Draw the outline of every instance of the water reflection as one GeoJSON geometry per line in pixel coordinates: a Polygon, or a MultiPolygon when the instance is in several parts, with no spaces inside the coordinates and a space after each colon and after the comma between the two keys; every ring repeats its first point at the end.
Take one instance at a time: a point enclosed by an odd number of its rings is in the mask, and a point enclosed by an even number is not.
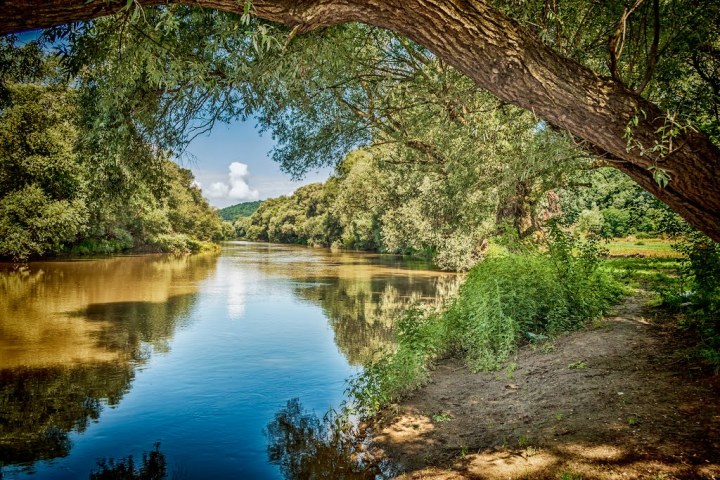
{"type": "MultiPolygon", "coordinates": [[[[395,344],[393,334],[395,320],[411,305],[423,304],[429,307],[438,307],[459,288],[462,276],[430,269],[432,265],[425,261],[408,259],[393,255],[370,254],[347,252],[331,252],[325,249],[314,249],[273,244],[255,244],[239,242],[226,247],[243,266],[252,265],[266,277],[288,277],[295,281],[294,293],[297,297],[322,307],[335,333],[335,343],[351,365],[362,366],[376,359],[395,344]]],[[[249,286],[243,277],[254,273],[242,271],[234,283],[235,287],[233,309],[242,309],[242,295],[249,286]]]]}
{"type": "Polygon", "coordinates": [[[290,480],[320,479],[357,480],[373,479],[381,472],[378,468],[366,455],[359,439],[360,435],[353,423],[346,416],[328,412],[322,419],[313,413],[304,410],[299,399],[295,398],[288,401],[286,407],[277,412],[273,421],[268,424],[266,431],[268,438],[268,458],[271,463],[278,465],[285,479],[290,480]]]}
{"type": "MultiPolygon", "coordinates": [[[[162,309],[169,298],[196,293],[197,283],[214,270],[217,258],[208,254],[184,257],[154,256],[119,257],[84,261],[38,262],[17,270],[8,264],[0,264],[0,369],[17,367],[82,364],[123,359],[124,349],[110,348],[97,339],[111,330],[132,328],[138,325],[119,324],[98,315],[93,315],[93,311],[115,305],[121,310],[121,304],[145,306],[156,305],[162,309]]],[[[126,318],[133,318],[132,312],[127,311],[126,318]]]]}
{"type": "Polygon", "coordinates": [[[104,403],[115,405],[119,402],[133,378],[133,368],[128,364],[105,363],[91,366],[54,367],[36,368],[22,367],[0,370],[0,464],[29,464],[38,460],[65,456],[69,453],[71,446],[68,434],[72,431],[84,431],[91,421],[98,419],[104,403]]]}
{"type": "Polygon", "coordinates": [[[335,341],[338,347],[352,365],[365,365],[375,360],[394,345],[394,325],[397,318],[412,305],[423,304],[430,307],[439,306],[450,295],[458,289],[460,278],[456,276],[440,276],[415,278],[411,276],[401,276],[389,279],[382,276],[369,278],[341,279],[335,281],[329,280],[315,284],[304,284],[296,287],[296,294],[300,297],[314,302],[322,307],[335,333],[335,341]]]}
{"type": "Polygon", "coordinates": [[[136,466],[135,460],[132,455],[119,460],[104,458],[98,461],[98,469],[92,472],[89,477],[90,480],[161,480],[167,477],[167,462],[166,457],[160,450],[160,444],[156,442],[154,450],[150,452],[144,452],[140,464],[136,466]]]}
{"type": "Polygon", "coordinates": [[[216,258],[212,256],[179,257],[143,256],[72,262],[54,262],[34,263],[20,270],[8,265],[0,266],[0,418],[0,465],[31,465],[34,461],[66,456],[71,447],[68,433],[85,431],[90,422],[97,420],[104,405],[116,406],[130,387],[136,368],[144,363],[152,352],[167,352],[168,341],[186,320],[194,302],[197,283],[214,270],[216,258]]]}
{"type": "MultiPolygon", "coordinates": [[[[344,380],[378,352],[392,347],[394,317],[412,302],[435,304],[458,284],[456,276],[428,270],[424,263],[409,264],[398,257],[347,253],[265,244],[228,244],[221,255],[177,258],[158,256],[120,257],[99,260],[32,263],[23,270],[0,264],[0,469],[11,478],[23,478],[32,471],[38,478],[85,478],[98,457],[137,451],[161,439],[175,474],[179,466],[188,478],[202,478],[208,473],[220,478],[277,478],[281,473],[292,478],[340,478],[367,478],[371,469],[359,469],[360,450],[330,426],[340,425],[337,417],[314,418],[296,402],[277,412],[278,400],[300,395],[305,405],[322,411],[343,401],[344,380]],[[271,466],[263,454],[272,438],[271,466]],[[261,431],[272,418],[276,427],[267,427],[268,438],[261,431]]],[[[124,465],[106,463],[107,470],[130,472],[126,461],[124,465]]],[[[135,475],[144,475],[138,459],[133,465],[135,475]]],[[[102,467],[93,474],[109,474],[102,467]]]]}

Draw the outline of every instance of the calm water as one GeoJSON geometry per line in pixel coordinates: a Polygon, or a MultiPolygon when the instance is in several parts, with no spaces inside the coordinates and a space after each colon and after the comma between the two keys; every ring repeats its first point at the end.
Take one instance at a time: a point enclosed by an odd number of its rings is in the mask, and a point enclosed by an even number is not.
{"type": "Polygon", "coordinates": [[[137,462],[159,442],[170,478],[283,478],[282,469],[268,459],[268,424],[296,397],[303,409],[321,414],[342,402],[345,380],[392,342],[392,318],[412,301],[434,302],[455,284],[457,279],[390,256],[337,253],[297,247],[237,242],[224,245],[221,255],[200,255],[188,257],[136,256],[94,260],[32,263],[21,270],[0,264],[0,478],[87,479],[100,458],[123,458],[133,454],[137,462]]]}

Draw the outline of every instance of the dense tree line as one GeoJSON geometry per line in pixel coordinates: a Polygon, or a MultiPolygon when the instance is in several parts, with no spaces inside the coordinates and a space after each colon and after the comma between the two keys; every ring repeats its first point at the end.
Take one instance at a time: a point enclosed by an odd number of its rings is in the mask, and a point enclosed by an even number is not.
{"type": "MultiPolygon", "coordinates": [[[[416,255],[430,258],[438,267],[449,270],[467,270],[485,255],[491,243],[509,237],[515,241],[531,242],[542,239],[549,220],[587,235],[610,238],[636,234],[650,237],[676,233],[688,227],[675,213],[613,169],[582,170],[566,175],[567,180],[546,192],[540,191],[527,206],[527,211],[519,211],[516,204],[510,204],[502,188],[476,185],[488,180],[482,166],[466,162],[467,169],[454,169],[454,175],[432,175],[423,167],[409,162],[400,164],[387,157],[398,153],[386,147],[351,152],[339,165],[334,175],[325,183],[317,183],[301,187],[294,194],[265,201],[253,215],[235,220],[236,234],[240,237],[253,240],[416,255]],[[524,227],[533,232],[531,236],[523,237],[524,227]]],[[[543,137],[545,132],[534,132],[534,136],[543,137]]]]}
{"type": "MultiPolygon", "coordinates": [[[[247,238],[425,255],[447,269],[467,269],[481,256],[491,235],[510,232],[522,239],[536,236],[546,219],[562,212],[565,223],[583,223],[607,236],[660,230],[656,220],[642,227],[628,227],[626,205],[608,205],[583,193],[578,184],[592,184],[582,172],[602,166],[618,166],[612,159],[598,159],[585,143],[529,113],[497,100],[429,50],[394,33],[354,23],[295,37],[283,28],[215,12],[177,5],[125,17],[128,28],[122,28],[114,17],[54,32],[69,45],[69,54],[63,65],[93,96],[93,125],[111,125],[118,135],[104,139],[104,149],[121,150],[134,135],[165,148],[180,148],[194,135],[229,118],[253,116],[278,142],[274,157],[286,171],[298,177],[316,166],[337,164],[349,151],[362,146],[366,160],[345,159],[328,185],[303,188],[294,199],[274,200],[260,209],[247,229],[247,238]],[[613,228],[599,226],[597,221],[620,224],[613,228]]],[[[624,63],[631,55],[641,59],[640,45],[631,44],[615,72],[655,96],[657,84],[644,81],[645,70],[624,63]]],[[[708,115],[714,101],[706,98],[688,107],[696,118],[713,123],[708,115]]],[[[695,82],[698,73],[667,62],[659,71],[675,72],[695,82]]],[[[591,46],[599,33],[578,27],[577,44],[591,46]]],[[[552,41],[564,45],[569,55],[577,53],[562,30],[552,41]]],[[[597,64],[605,52],[590,48],[583,62],[597,64]]],[[[550,14],[545,19],[547,29],[568,28],[550,14]]],[[[650,209],[660,208],[654,199],[633,189],[650,209]]],[[[630,184],[622,174],[610,175],[627,190],[630,184]]],[[[611,12],[604,12],[602,21],[610,25],[611,12]]],[[[647,210],[635,208],[634,220],[647,210]]],[[[679,91],[682,86],[661,77],[679,91]]],[[[566,22],[578,21],[569,11],[566,22]]]]}
{"type": "Polygon", "coordinates": [[[0,257],[25,259],[36,256],[69,253],[107,253],[135,248],[150,251],[192,251],[201,249],[202,243],[220,239],[224,236],[223,224],[195,186],[192,174],[169,159],[168,154],[137,138],[121,150],[111,151],[103,147],[103,136],[113,133],[92,128],[92,95],[76,88],[58,73],[56,64],[34,44],[16,48],[11,38],[0,42],[0,53],[5,64],[2,70],[0,116],[0,257]]]}
{"type": "MultiPolygon", "coordinates": [[[[247,2],[221,1],[179,1],[239,14],[226,16],[148,0],[141,6],[58,0],[50,4],[29,0],[13,0],[5,3],[10,15],[0,23],[2,33],[92,19],[119,12],[105,24],[112,30],[95,37],[90,49],[96,59],[120,58],[133,68],[120,69],[127,75],[119,86],[143,86],[147,106],[140,116],[165,117],[164,124],[194,125],[186,120],[198,117],[217,119],[235,110],[252,110],[253,79],[263,80],[263,74],[252,69],[252,50],[283,50],[300,33],[353,21],[386,28],[408,37],[503,100],[538,113],[542,118],[584,140],[584,149],[607,160],[713,238],[719,239],[720,195],[715,171],[720,154],[714,133],[718,110],[717,21],[720,10],[715,2],[608,1],[518,2],[500,0],[457,3],[445,0],[396,2],[391,0],[302,2],[275,0],[247,2]],[[286,25],[288,29],[252,20],[251,14],[286,25]],[[159,9],[144,8],[162,3],[159,9]]],[[[127,88],[111,91],[121,102],[127,88]]],[[[296,77],[310,76],[298,64],[296,77]]],[[[369,79],[378,73],[369,70],[369,79]]]]}
{"type": "Polygon", "coordinates": [[[262,201],[256,201],[244,202],[223,208],[218,211],[222,219],[226,221],[233,221],[240,217],[247,217],[253,214],[259,207],[262,203],[262,201]]]}

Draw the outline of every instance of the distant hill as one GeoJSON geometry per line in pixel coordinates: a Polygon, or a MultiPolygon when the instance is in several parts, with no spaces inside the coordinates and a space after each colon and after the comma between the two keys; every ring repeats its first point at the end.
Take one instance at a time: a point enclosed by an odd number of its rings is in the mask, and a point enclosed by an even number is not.
{"type": "Polygon", "coordinates": [[[263,201],[255,201],[251,202],[245,202],[230,206],[219,210],[219,213],[222,219],[226,221],[233,221],[239,217],[246,217],[250,216],[258,209],[262,202],[263,201]]]}

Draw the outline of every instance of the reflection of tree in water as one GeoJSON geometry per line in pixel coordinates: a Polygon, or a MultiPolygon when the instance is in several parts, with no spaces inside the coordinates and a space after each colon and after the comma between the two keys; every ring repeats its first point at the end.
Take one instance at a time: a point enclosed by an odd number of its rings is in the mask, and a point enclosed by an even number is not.
{"type": "Polygon", "coordinates": [[[433,306],[441,304],[446,298],[456,290],[459,280],[457,276],[418,277],[406,276],[380,276],[368,278],[349,278],[305,279],[310,285],[305,284],[297,288],[297,293],[300,297],[318,304],[323,308],[335,333],[336,344],[352,365],[366,365],[394,345],[394,325],[397,318],[412,305],[420,303],[433,306]]]}
{"type": "Polygon", "coordinates": [[[140,465],[136,465],[132,455],[119,460],[109,459],[102,459],[98,461],[98,469],[90,474],[90,480],[161,480],[167,477],[167,463],[165,455],[160,450],[160,445],[158,442],[150,453],[144,451],[140,465]]]}
{"type": "Polygon", "coordinates": [[[133,360],[143,360],[148,356],[148,345],[156,352],[169,352],[168,342],[174,335],[176,328],[184,326],[183,320],[187,319],[195,301],[195,295],[179,295],[168,298],[165,302],[159,303],[137,302],[127,302],[90,305],[78,314],[90,321],[111,322],[111,327],[100,330],[95,336],[98,345],[104,348],[115,351],[122,351],[127,358],[133,360]]]}
{"type": "Polygon", "coordinates": [[[67,455],[70,449],[69,432],[84,431],[90,421],[98,419],[104,403],[116,406],[130,387],[136,366],[149,359],[151,350],[168,351],[167,341],[174,335],[178,320],[188,314],[194,303],[194,295],[182,295],[169,298],[165,303],[132,302],[102,305],[90,305],[83,314],[88,320],[109,321],[109,326],[100,331],[97,341],[103,348],[120,352],[124,361],[43,368],[20,368],[0,370],[0,461],[6,464],[28,464],[41,459],[48,459],[67,455]]]}
{"type": "MultiPolygon", "coordinates": [[[[117,405],[125,393],[129,391],[136,367],[149,359],[151,351],[167,351],[169,341],[192,309],[196,297],[195,293],[185,293],[154,302],[132,301],[89,304],[81,310],[73,312],[71,316],[89,324],[97,324],[99,328],[91,329],[95,350],[112,352],[116,361],[97,362],[92,356],[86,362],[30,367],[0,368],[0,465],[30,465],[34,462],[68,455],[71,447],[69,435],[72,431],[83,432],[92,420],[98,420],[104,404],[117,405]]],[[[197,272],[184,274],[176,269],[175,273],[195,276],[197,272]]],[[[205,277],[212,269],[206,268],[202,273],[205,277]]],[[[133,477],[97,477],[102,478],[137,478],[133,477]]],[[[157,264],[150,264],[151,268],[157,269],[157,264]]]]}
{"type": "Polygon", "coordinates": [[[133,369],[128,363],[118,364],[107,364],[88,366],[12,369],[0,370],[0,464],[28,464],[38,460],[64,456],[68,454],[71,446],[68,436],[69,431],[84,431],[92,419],[97,420],[102,409],[102,400],[106,400],[109,405],[116,405],[127,390],[133,377],[133,369]]]}
{"type": "Polygon", "coordinates": [[[289,480],[302,479],[373,479],[381,472],[375,465],[364,463],[357,428],[344,416],[330,412],[321,419],[315,414],[304,411],[298,398],[288,400],[286,407],[277,412],[273,421],[268,424],[266,431],[268,438],[268,456],[270,463],[278,465],[284,477],[289,480]]]}

